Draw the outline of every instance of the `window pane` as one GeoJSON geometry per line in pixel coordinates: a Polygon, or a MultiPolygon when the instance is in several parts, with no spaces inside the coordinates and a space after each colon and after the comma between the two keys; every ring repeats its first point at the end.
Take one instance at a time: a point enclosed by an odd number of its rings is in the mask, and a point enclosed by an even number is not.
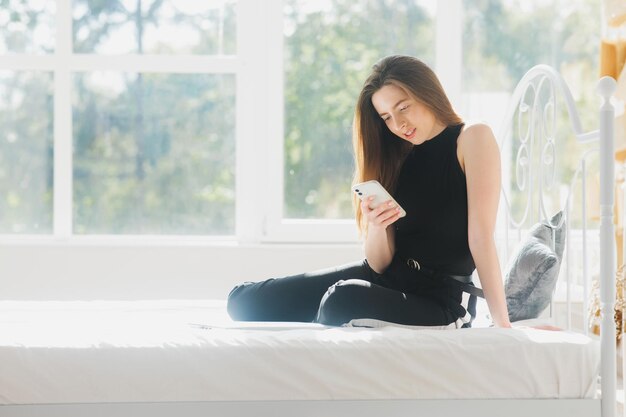
{"type": "Polygon", "coordinates": [[[352,211],[350,185],[354,169],[351,140],[351,128],[355,103],[363,83],[373,64],[384,56],[394,54],[408,54],[416,56],[433,65],[435,37],[434,16],[436,1],[398,0],[331,0],[323,1],[287,0],[284,10],[285,62],[285,159],[284,164],[285,186],[284,214],[290,218],[352,218],[352,211]]]}
{"type": "MultiPolygon", "coordinates": [[[[467,118],[488,121],[498,132],[509,99],[517,83],[527,70],[538,64],[547,64],[555,68],[564,78],[571,90],[578,107],[584,131],[596,129],[598,100],[595,91],[595,84],[598,78],[601,9],[599,0],[563,0],[547,2],[540,0],[521,2],[510,0],[464,1],[463,72],[464,100],[461,112],[467,118]]],[[[548,102],[548,91],[544,88],[536,93],[529,92],[525,100],[530,105],[537,95],[544,111],[543,124],[535,128],[542,139],[549,137],[555,138],[556,178],[570,178],[586,148],[575,144],[563,101],[558,93],[556,98],[557,112],[556,125],[552,126],[544,114],[551,114],[552,108],[543,106],[548,102]]],[[[526,190],[517,189],[517,183],[523,184],[523,171],[517,163],[521,137],[528,130],[528,117],[524,116],[521,123],[513,126],[512,138],[504,143],[502,165],[504,186],[510,189],[514,218],[519,221],[523,218],[526,207],[526,190]]],[[[556,184],[545,197],[549,215],[560,206],[563,191],[556,184]]],[[[535,153],[543,150],[546,142],[537,142],[533,148],[535,153]]],[[[548,173],[553,167],[544,166],[544,172],[548,173]]],[[[537,153],[530,160],[540,161],[537,153]]],[[[538,202],[534,201],[533,206],[536,214],[538,202]]],[[[536,187],[540,178],[532,178],[536,187]]]]}
{"type": "Polygon", "coordinates": [[[53,93],[52,73],[29,72],[0,72],[0,233],[50,233],[52,229],[53,152],[53,93]]]}
{"type": "Polygon", "coordinates": [[[74,75],[75,94],[73,102],[74,137],[74,231],[78,234],[234,234],[235,166],[235,80],[234,75],[135,74],[112,72],[95,72],[74,75]]]}
{"type": "Polygon", "coordinates": [[[215,0],[209,1],[187,0],[122,0],[105,2],[92,0],[73,0],[74,50],[79,53],[122,54],[130,53],[147,54],[234,54],[236,50],[235,0],[215,0]]]}
{"type": "Polygon", "coordinates": [[[54,52],[55,34],[55,26],[56,2],[47,0],[0,0],[0,46],[0,54],[7,53],[25,53],[34,54],[54,52]]]}
{"type": "Polygon", "coordinates": [[[586,78],[572,80],[571,85],[585,85],[583,82],[597,80],[598,70],[598,50],[600,38],[600,0],[562,0],[556,1],[530,0],[522,3],[511,0],[490,0],[486,1],[464,1],[463,84],[466,92],[510,91],[527,70],[536,64],[547,64],[554,67],[567,77],[582,76],[586,78]]]}

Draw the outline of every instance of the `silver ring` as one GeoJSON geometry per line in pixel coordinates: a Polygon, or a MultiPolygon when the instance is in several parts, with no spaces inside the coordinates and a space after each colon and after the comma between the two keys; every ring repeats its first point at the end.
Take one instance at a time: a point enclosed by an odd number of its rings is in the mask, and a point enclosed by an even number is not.
{"type": "Polygon", "coordinates": [[[407,264],[410,268],[420,270],[421,268],[420,264],[415,260],[413,259],[408,259],[407,262],[407,264]]]}

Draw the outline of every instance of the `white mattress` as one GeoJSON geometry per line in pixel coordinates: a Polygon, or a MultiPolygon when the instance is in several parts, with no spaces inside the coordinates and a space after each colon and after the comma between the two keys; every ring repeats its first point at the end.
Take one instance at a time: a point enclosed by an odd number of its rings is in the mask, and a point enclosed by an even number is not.
{"type": "Polygon", "coordinates": [[[508,329],[482,328],[450,330],[418,330],[398,327],[366,328],[332,328],[310,323],[233,323],[227,318],[224,301],[194,301],[72,302],[0,302],[0,404],[27,404],[119,402],[369,399],[566,398],[594,398],[599,364],[599,343],[585,336],[568,332],[554,332],[525,328],[508,329]]]}

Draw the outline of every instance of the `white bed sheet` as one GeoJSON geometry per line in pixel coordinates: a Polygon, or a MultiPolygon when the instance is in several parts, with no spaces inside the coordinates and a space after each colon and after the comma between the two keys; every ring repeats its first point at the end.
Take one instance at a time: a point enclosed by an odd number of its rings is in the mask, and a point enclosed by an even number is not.
{"type": "Polygon", "coordinates": [[[600,353],[598,341],[576,333],[546,331],[528,328],[505,329],[487,328],[448,330],[417,330],[397,327],[367,328],[333,328],[311,323],[233,323],[226,314],[224,302],[215,300],[193,301],[164,300],[160,301],[25,302],[11,301],[0,302],[0,404],[33,404],[119,402],[290,400],[553,398],[591,398],[595,395],[600,353]]]}

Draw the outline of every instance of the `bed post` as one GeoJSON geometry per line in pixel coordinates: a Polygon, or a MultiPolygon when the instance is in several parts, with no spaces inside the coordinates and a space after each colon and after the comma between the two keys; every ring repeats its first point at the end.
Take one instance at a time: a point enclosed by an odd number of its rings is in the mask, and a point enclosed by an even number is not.
{"type": "Polygon", "coordinates": [[[616,261],[613,218],[614,196],[614,108],[609,100],[616,89],[616,81],[610,77],[604,77],[598,82],[597,91],[602,97],[602,104],[600,110],[600,124],[599,128],[600,140],[600,208],[601,212],[600,233],[600,250],[601,254],[600,277],[601,333],[601,407],[602,417],[616,417],[616,332],[614,320],[614,311],[616,290],[615,285],[616,261]]]}

